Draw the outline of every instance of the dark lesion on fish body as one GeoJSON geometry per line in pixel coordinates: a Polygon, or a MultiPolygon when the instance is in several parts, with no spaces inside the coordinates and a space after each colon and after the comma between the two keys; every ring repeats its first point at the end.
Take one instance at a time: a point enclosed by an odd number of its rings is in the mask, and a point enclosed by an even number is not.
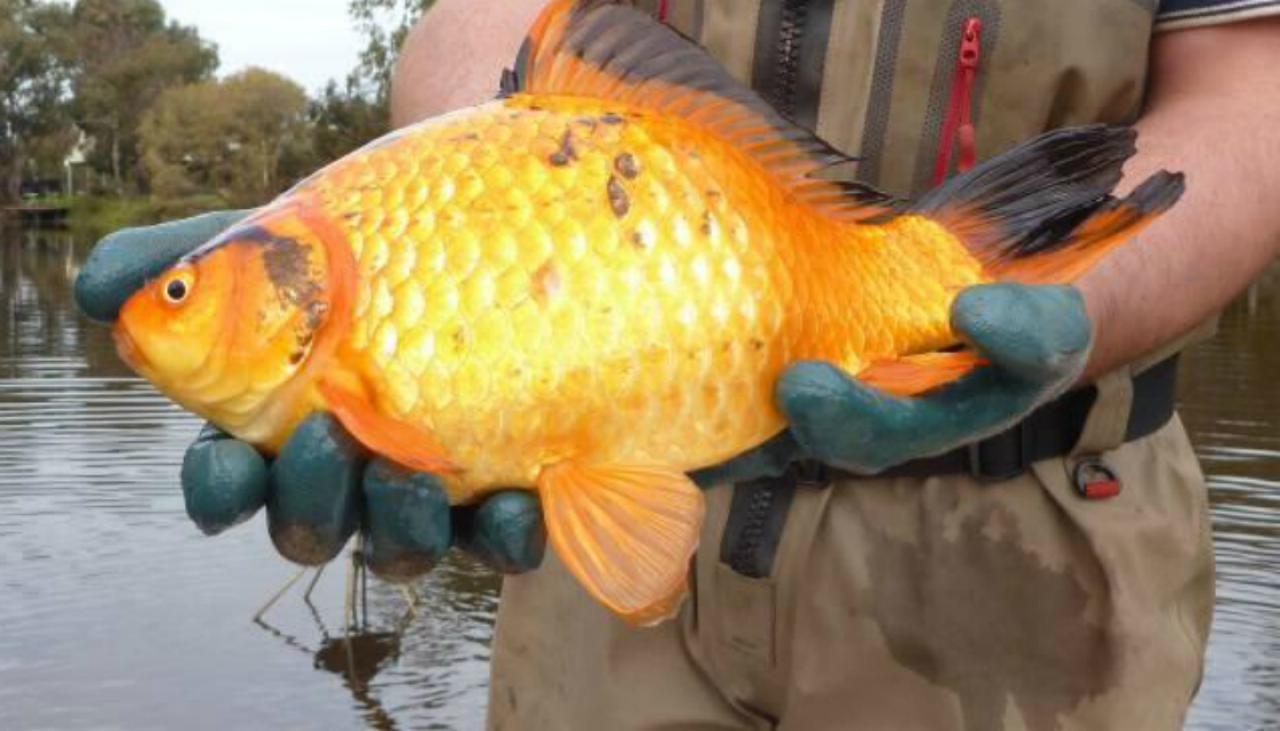
{"type": "Polygon", "coordinates": [[[615,113],[607,113],[600,118],[601,123],[612,126],[617,126],[625,124],[626,120],[621,116],[615,113]]]}
{"type": "Polygon", "coordinates": [[[703,214],[701,224],[701,231],[704,236],[710,237],[714,236],[716,229],[716,222],[712,213],[710,210],[706,210],[703,214]]]}
{"type": "Polygon", "coordinates": [[[550,164],[556,167],[563,167],[569,165],[570,163],[578,160],[578,154],[575,145],[572,129],[566,129],[559,149],[549,157],[550,164]]]}
{"type": "Polygon", "coordinates": [[[282,302],[291,306],[297,306],[316,300],[321,288],[312,278],[305,249],[301,249],[301,259],[297,256],[295,251],[277,254],[277,249],[268,249],[264,254],[264,262],[269,278],[282,302]]]}
{"type": "Polygon", "coordinates": [[[263,262],[266,273],[282,302],[291,306],[298,306],[317,301],[321,290],[312,271],[309,248],[292,237],[276,235],[261,227],[253,227],[229,240],[252,242],[261,245],[263,262]]]}
{"type": "Polygon", "coordinates": [[[624,218],[629,212],[631,208],[631,202],[630,197],[622,183],[617,176],[610,176],[607,188],[608,199],[611,207],[615,215],[619,218],[624,218]]]}
{"type": "Polygon", "coordinates": [[[631,237],[632,245],[639,250],[647,250],[653,247],[653,243],[643,230],[638,229],[632,232],[631,237]]]}
{"type": "Polygon", "coordinates": [[[311,337],[313,337],[315,332],[322,326],[326,319],[329,311],[328,304],[321,300],[313,300],[307,304],[305,311],[305,318],[304,322],[308,331],[307,342],[304,344],[309,346],[311,337]]]}
{"type": "Polygon", "coordinates": [[[531,281],[531,293],[535,301],[543,305],[547,304],[559,294],[563,284],[559,269],[554,259],[548,259],[533,275],[531,281]]]}
{"type": "Polygon", "coordinates": [[[616,158],[614,167],[618,174],[629,180],[635,179],[640,173],[640,167],[638,162],[632,153],[623,153],[616,158]]]}
{"type": "Polygon", "coordinates": [[[311,347],[319,330],[326,322],[329,309],[328,304],[322,300],[314,299],[303,308],[301,321],[297,324],[295,332],[296,348],[291,354],[289,359],[290,365],[299,366],[311,352],[311,347]]]}

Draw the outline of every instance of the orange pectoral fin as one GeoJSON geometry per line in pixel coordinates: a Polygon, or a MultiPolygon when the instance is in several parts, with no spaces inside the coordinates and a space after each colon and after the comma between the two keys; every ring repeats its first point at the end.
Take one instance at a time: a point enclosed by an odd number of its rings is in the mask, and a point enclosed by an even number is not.
{"type": "Polygon", "coordinates": [[[359,442],[372,451],[412,470],[438,474],[457,473],[460,468],[448,459],[443,448],[433,434],[423,428],[395,420],[380,413],[362,397],[343,387],[322,380],[318,388],[333,414],[359,442]]]}
{"type": "Polygon", "coordinates": [[[630,624],[642,626],[654,625],[674,616],[686,594],[689,562],[696,549],[705,511],[703,493],[684,473],[652,467],[586,465],[570,461],[545,468],[537,480],[549,537],[562,562],[591,595],[630,624]]]}
{"type": "Polygon", "coordinates": [[[922,394],[957,380],[987,362],[973,351],[958,351],[920,354],[893,360],[876,361],[857,375],[858,380],[869,386],[896,396],[908,397],[922,394]]]}

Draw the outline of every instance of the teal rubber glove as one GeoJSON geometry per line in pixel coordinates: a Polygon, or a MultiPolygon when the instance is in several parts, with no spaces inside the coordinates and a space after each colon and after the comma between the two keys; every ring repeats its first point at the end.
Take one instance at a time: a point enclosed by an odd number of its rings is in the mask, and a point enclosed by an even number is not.
{"type": "MultiPolygon", "coordinates": [[[[204,533],[215,535],[251,518],[265,505],[272,541],[283,556],[302,565],[321,565],[335,558],[357,529],[365,530],[369,540],[365,557],[373,571],[389,578],[408,579],[430,570],[454,544],[475,554],[480,560],[505,573],[521,573],[538,567],[545,551],[545,535],[539,502],[531,493],[511,491],[497,493],[475,508],[450,508],[441,482],[435,476],[410,473],[382,460],[371,460],[363,448],[330,416],[317,413],[300,425],[276,459],[270,462],[249,445],[231,438],[212,426],[207,427],[185,455],[181,478],[188,514],[204,533]]],[[[224,212],[157,226],[122,231],[104,239],[86,260],[76,283],[77,303],[88,316],[107,323],[116,319],[123,304],[147,281],[248,213],[224,212]]]]}
{"type": "Polygon", "coordinates": [[[1003,283],[974,287],[959,294],[952,308],[952,328],[991,363],[936,392],[915,398],[896,398],[863,385],[831,364],[804,361],[789,368],[777,384],[776,403],[790,422],[790,429],[767,444],[725,464],[694,475],[704,485],[780,476],[793,461],[808,458],[858,474],[872,475],[911,460],[939,455],[995,434],[1017,423],[1035,408],[1071,389],[1085,370],[1092,342],[1092,327],[1079,291],[1069,286],[1031,286],[1003,283]]]}

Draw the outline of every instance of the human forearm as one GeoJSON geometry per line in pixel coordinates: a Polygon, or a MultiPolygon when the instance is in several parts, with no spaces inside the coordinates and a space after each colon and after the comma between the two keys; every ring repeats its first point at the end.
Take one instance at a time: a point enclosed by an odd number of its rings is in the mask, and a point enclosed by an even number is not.
{"type": "Polygon", "coordinates": [[[1139,123],[1139,153],[1126,168],[1126,181],[1140,181],[1159,168],[1186,171],[1188,187],[1184,200],[1136,241],[1103,263],[1079,284],[1097,329],[1095,348],[1086,376],[1096,376],[1135,360],[1186,333],[1228,304],[1280,251],[1280,207],[1275,196],[1280,187],[1280,22],[1258,22],[1220,28],[1184,31],[1159,37],[1153,50],[1153,79],[1148,110],[1139,123]]]}
{"type": "Polygon", "coordinates": [[[513,64],[526,32],[545,0],[439,0],[415,28],[406,41],[394,74],[391,105],[392,123],[397,128],[459,108],[480,103],[496,96],[502,70],[513,64]]]}

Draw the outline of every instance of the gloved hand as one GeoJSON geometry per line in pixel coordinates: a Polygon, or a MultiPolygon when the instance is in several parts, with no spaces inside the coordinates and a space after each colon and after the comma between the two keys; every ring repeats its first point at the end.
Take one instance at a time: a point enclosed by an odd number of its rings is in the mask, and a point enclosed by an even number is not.
{"type": "Polygon", "coordinates": [[[767,444],[721,466],[699,472],[694,478],[705,485],[780,476],[791,462],[807,457],[858,474],[871,475],[914,459],[935,456],[995,434],[1017,423],[1035,408],[1065,392],[1076,383],[1087,365],[1093,330],[1079,291],[1069,286],[1031,286],[1003,283],[974,287],[959,294],[952,308],[952,328],[991,363],[939,391],[916,398],[895,398],[863,385],[827,363],[809,362],[796,363],[785,372],[777,385],[776,400],[791,428],[767,444]]]}
{"type": "MultiPolygon", "coordinates": [[[[265,504],[271,538],[282,555],[300,564],[319,565],[334,559],[358,527],[369,537],[366,557],[372,571],[391,578],[407,579],[431,569],[452,545],[460,546],[501,572],[518,573],[538,567],[546,547],[540,504],[530,492],[500,491],[476,507],[450,508],[440,481],[433,476],[408,472],[382,460],[370,460],[363,448],[333,418],[320,413],[302,423],[274,461],[269,463],[252,447],[208,426],[186,454],[181,475],[188,514],[205,533],[215,535],[251,518],[265,504]]],[[[122,306],[144,283],[248,213],[232,211],[162,225],[123,231],[103,239],[85,263],[75,286],[80,309],[93,318],[107,323],[116,319],[122,306]]]]}

